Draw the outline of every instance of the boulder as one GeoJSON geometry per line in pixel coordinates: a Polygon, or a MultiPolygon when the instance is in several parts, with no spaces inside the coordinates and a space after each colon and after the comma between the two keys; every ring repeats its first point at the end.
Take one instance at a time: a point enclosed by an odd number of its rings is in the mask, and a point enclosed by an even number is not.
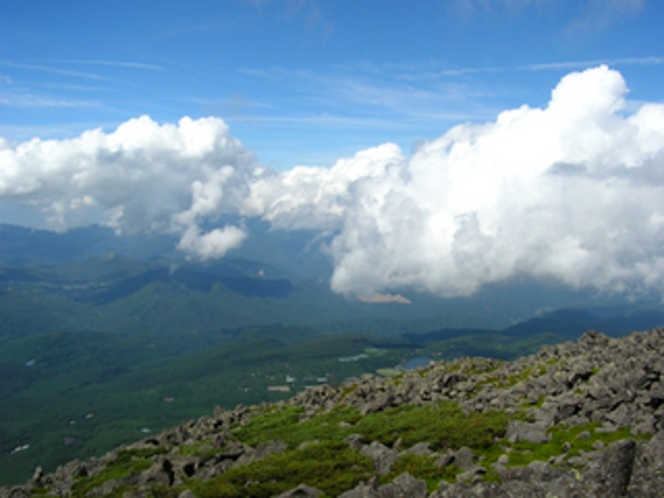
{"type": "Polygon", "coordinates": [[[375,441],[368,445],[364,446],[360,451],[361,454],[369,457],[374,460],[374,466],[375,470],[378,475],[385,475],[390,471],[393,464],[398,460],[399,456],[395,450],[391,449],[379,442],[375,441]]]}
{"type": "Polygon", "coordinates": [[[646,443],[642,443],[637,447],[634,458],[634,463],[630,480],[627,489],[627,496],[634,498],[640,497],[649,498],[661,497],[664,489],[664,432],[660,432],[653,436],[651,440],[646,443]]]}
{"type": "Polygon", "coordinates": [[[550,438],[547,433],[546,427],[542,424],[534,423],[528,423],[517,420],[510,420],[507,427],[505,436],[511,441],[515,442],[520,441],[524,441],[537,444],[548,442],[550,438]]]}

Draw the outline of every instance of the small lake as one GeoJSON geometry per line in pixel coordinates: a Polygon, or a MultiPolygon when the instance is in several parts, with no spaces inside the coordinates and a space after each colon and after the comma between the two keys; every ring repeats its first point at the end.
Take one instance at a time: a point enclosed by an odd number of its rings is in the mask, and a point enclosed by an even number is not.
{"type": "Polygon", "coordinates": [[[429,365],[433,360],[427,357],[420,357],[422,356],[413,358],[404,364],[402,367],[405,370],[411,370],[429,365]]]}

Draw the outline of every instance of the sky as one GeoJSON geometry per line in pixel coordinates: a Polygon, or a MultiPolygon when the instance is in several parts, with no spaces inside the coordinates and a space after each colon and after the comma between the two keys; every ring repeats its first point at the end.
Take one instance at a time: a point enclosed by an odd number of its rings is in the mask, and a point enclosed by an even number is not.
{"type": "Polygon", "coordinates": [[[275,229],[320,231],[323,249],[336,265],[330,286],[339,293],[362,295],[408,288],[445,296],[470,295],[485,285],[525,276],[609,292],[664,291],[664,103],[664,3],[651,0],[365,0],[358,2],[317,0],[59,1],[26,0],[0,3],[0,221],[61,230],[99,221],[125,233],[158,231],[177,234],[181,252],[197,259],[219,258],[252,235],[242,224],[213,226],[222,213],[267,219],[275,229]]]}

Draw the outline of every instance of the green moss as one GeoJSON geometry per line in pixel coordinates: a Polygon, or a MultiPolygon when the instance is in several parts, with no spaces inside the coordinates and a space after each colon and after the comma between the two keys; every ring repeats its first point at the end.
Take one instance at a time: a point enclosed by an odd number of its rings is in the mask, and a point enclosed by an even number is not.
{"type": "Polygon", "coordinates": [[[357,423],[353,431],[362,435],[366,442],[376,440],[391,446],[397,439],[401,439],[404,447],[409,447],[421,441],[429,442],[434,450],[467,446],[474,448],[482,448],[492,446],[495,438],[503,436],[510,416],[500,411],[474,412],[466,413],[455,402],[443,402],[419,407],[404,405],[365,416],[357,423]]]}
{"type": "Polygon", "coordinates": [[[177,498],[186,488],[182,486],[169,487],[158,485],[151,486],[149,496],[152,498],[177,498]]]}
{"type": "Polygon", "coordinates": [[[491,446],[496,438],[503,436],[510,416],[503,411],[488,411],[484,413],[464,412],[456,402],[443,402],[419,407],[408,405],[388,409],[362,417],[355,408],[341,405],[326,413],[319,414],[308,420],[300,422],[299,417],[303,410],[297,407],[287,406],[280,410],[261,414],[234,431],[234,438],[252,446],[274,439],[284,441],[292,449],[307,441],[340,441],[352,433],[360,434],[365,442],[377,441],[390,446],[400,437],[404,447],[409,447],[419,442],[428,441],[434,449],[457,448],[464,446],[482,448],[491,446]],[[352,427],[341,427],[348,424],[352,427]]]}
{"type": "Polygon", "coordinates": [[[213,456],[220,453],[224,451],[225,447],[213,447],[212,441],[208,439],[197,442],[192,445],[183,445],[179,446],[177,450],[177,454],[187,456],[193,455],[200,456],[213,456]]]}
{"type": "MultiPolygon", "coordinates": [[[[580,455],[581,452],[589,452],[594,451],[593,445],[598,441],[602,441],[606,445],[616,441],[632,437],[630,433],[630,428],[624,427],[610,433],[596,431],[600,427],[600,423],[589,423],[584,425],[572,426],[557,425],[549,431],[551,438],[547,443],[537,444],[520,441],[511,445],[512,451],[509,455],[510,461],[508,466],[525,466],[535,460],[547,461],[552,457],[556,457],[565,454],[569,458],[580,455]],[[586,431],[591,435],[585,439],[578,439],[579,434],[586,431]],[[564,447],[565,443],[569,443],[570,448],[566,453],[564,447]]],[[[649,435],[636,436],[636,439],[649,439],[649,435]]]]}
{"type": "MultiPolygon", "coordinates": [[[[512,387],[521,382],[529,379],[535,377],[532,366],[526,366],[521,372],[510,375],[502,375],[496,374],[490,375],[486,375],[478,380],[476,387],[476,392],[480,387],[491,386],[498,388],[507,388],[512,387]]],[[[546,373],[546,369],[544,369],[544,373],[546,373]]]]}
{"type": "Polygon", "coordinates": [[[305,411],[301,408],[292,406],[286,406],[280,409],[267,410],[251,419],[241,427],[236,428],[233,432],[234,436],[239,440],[253,446],[259,443],[274,439],[281,439],[290,433],[299,423],[299,416],[305,411]]]}
{"type": "Polygon", "coordinates": [[[141,472],[151,467],[155,463],[151,460],[140,458],[134,460],[134,453],[141,450],[128,451],[120,451],[116,460],[108,464],[105,469],[96,475],[82,478],[74,483],[72,487],[72,495],[75,497],[84,496],[90,491],[113,479],[121,479],[135,473],[141,472]]]}
{"type": "Polygon", "coordinates": [[[153,448],[131,449],[121,450],[118,454],[116,461],[122,461],[127,462],[133,459],[145,459],[154,456],[167,453],[169,451],[163,447],[155,447],[153,448]]]}
{"type": "Polygon", "coordinates": [[[355,424],[361,417],[357,410],[348,406],[341,405],[328,412],[319,414],[308,420],[300,422],[300,415],[305,412],[301,407],[287,406],[279,410],[264,413],[251,420],[233,432],[233,436],[240,441],[253,446],[271,440],[279,440],[285,442],[292,450],[304,442],[317,440],[322,441],[340,441],[350,433],[350,429],[340,425],[355,424]]]}
{"type": "Polygon", "coordinates": [[[373,460],[350,449],[345,443],[333,442],[325,442],[309,445],[302,449],[289,451],[268,457],[260,461],[232,469],[218,477],[206,482],[191,481],[186,484],[199,498],[244,497],[255,498],[276,496],[303,483],[321,490],[328,496],[336,496],[354,487],[362,480],[369,478],[373,473],[373,460]]]}
{"type": "Polygon", "coordinates": [[[380,479],[381,484],[386,484],[391,482],[397,477],[403,473],[408,472],[416,478],[424,480],[427,484],[428,489],[430,493],[438,489],[440,483],[443,479],[449,482],[454,482],[457,475],[462,471],[454,464],[444,467],[440,467],[436,465],[436,458],[425,455],[412,455],[408,454],[401,457],[392,467],[391,471],[380,479]]]}

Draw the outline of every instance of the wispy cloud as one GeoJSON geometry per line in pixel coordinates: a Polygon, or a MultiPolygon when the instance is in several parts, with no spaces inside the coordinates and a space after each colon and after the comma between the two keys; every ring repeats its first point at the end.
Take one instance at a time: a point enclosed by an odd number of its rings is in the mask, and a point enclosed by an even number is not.
{"type": "MultiPolygon", "coordinates": [[[[443,69],[436,71],[431,71],[424,73],[420,73],[419,77],[450,76],[450,77],[476,74],[491,73],[501,73],[513,71],[567,71],[573,69],[585,69],[603,64],[610,66],[655,66],[664,64],[664,57],[654,56],[647,57],[627,57],[616,59],[598,59],[579,61],[546,62],[531,64],[525,64],[518,66],[496,66],[474,67],[466,67],[450,69],[443,69]]],[[[410,77],[413,79],[417,78],[417,72],[410,77]]]]}
{"type": "Polygon", "coordinates": [[[587,61],[575,61],[559,62],[535,64],[520,66],[519,69],[538,71],[539,70],[564,70],[585,68],[602,64],[613,66],[636,65],[650,66],[651,65],[660,65],[664,64],[664,57],[651,56],[649,57],[636,57],[612,59],[599,59],[587,61]]]}
{"type": "Polygon", "coordinates": [[[19,63],[8,61],[0,61],[2,65],[15,68],[61,75],[84,79],[103,80],[108,78],[97,74],[77,71],[49,66],[19,63]]]}
{"type": "Polygon", "coordinates": [[[124,68],[157,71],[162,71],[166,69],[161,66],[153,64],[122,61],[89,60],[61,60],[56,62],[76,64],[98,66],[106,66],[124,68]]]}
{"type": "Polygon", "coordinates": [[[0,92],[0,106],[15,108],[83,108],[98,107],[98,103],[82,100],[73,100],[61,98],[52,98],[38,95],[4,92],[0,92]]]}
{"type": "Polygon", "coordinates": [[[424,81],[428,78],[408,78],[410,73],[416,75],[417,71],[401,73],[391,69],[373,66],[369,68],[355,67],[341,67],[329,73],[325,73],[298,69],[292,70],[281,67],[265,68],[241,68],[240,71],[247,75],[287,83],[294,88],[301,88],[297,95],[300,101],[304,100],[319,107],[332,110],[337,109],[347,116],[352,108],[351,114],[362,116],[368,114],[373,115],[377,112],[383,116],[389,114],[408,118],[463,121],[487,115],[480,102],[488,93],[479,86],[474,86],[466,83],[443,81],[438,78],[429,78],[433,81],[424,81]],[[461,111],[462,103],[466,109],[461,111]]]}

